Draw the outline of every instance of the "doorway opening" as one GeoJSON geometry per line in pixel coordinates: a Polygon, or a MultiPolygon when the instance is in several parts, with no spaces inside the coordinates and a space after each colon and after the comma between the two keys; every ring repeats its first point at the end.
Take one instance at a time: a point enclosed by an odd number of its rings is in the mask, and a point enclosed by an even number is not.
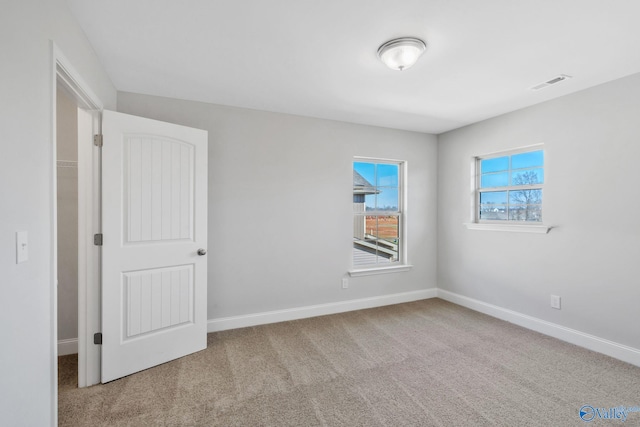
{"type": "Polygon", "coordinates": [[[83,387],[99,383],[100,355],[98,346],[93,345],[93,333],[99,331],[100,324],[99,285],[99,248],[93,245],[93,235],[99,232],[100,216],[99,179],[99,150],[93,150],[93,135],[100,133],[102,104],[85,83],[56,45],[52,41],[52,106],[53,110],[52,131],[52,191],[52,261],[53,267],[52,324],[52,382],[54,386],[52,391],[54,418],[57,419],[58,355],[78,354],[71,380],[74,386],[83,387]]]}
{"type": "Polygon", "coordinates": [[[78,108],[76,100],[67,92],[62,84],[58,83],[56,89],[56,164],[57,237],[57,295],[58,373],[59,387],[77,386],[78,367],[78,250],[78,108]]]}

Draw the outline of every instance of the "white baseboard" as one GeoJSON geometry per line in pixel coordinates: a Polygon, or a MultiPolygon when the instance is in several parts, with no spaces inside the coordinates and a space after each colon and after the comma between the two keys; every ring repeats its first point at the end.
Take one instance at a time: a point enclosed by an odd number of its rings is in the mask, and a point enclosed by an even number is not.
{"type": "Polygon", "coordinates": [[[437,297],[468,308],[509,322],[546,335],[592,350],[640,367],[640,349],[634,348],[546,321],[474,299],[444,290],[438,288],[437,297]]]}
{"type": "Polygon", "coordinates": [[[58,356],[62,356],[67,355],[74,354],[78,353],[78,341],[77,337],[72,339],[64,339],[58,341],[58,356]]]}
{"type": "Polygon", "coordinates": [[[343,301],[332,303],[322,304],[244,315],[213,319],[208,320],[208,332],[213,332],[260,325],[300,319],[364,309],[433,298],[437,297],[437,288],[401,293],[375,297],[343,301]]]}

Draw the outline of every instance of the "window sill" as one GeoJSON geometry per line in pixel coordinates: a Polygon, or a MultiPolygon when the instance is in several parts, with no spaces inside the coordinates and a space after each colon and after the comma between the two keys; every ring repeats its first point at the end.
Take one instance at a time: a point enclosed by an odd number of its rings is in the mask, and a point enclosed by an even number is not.
{"type": "Polygon", "coordinates": [[[518,232],[527,233],[547,234],[553,228],[552,226],[540,225],[511,224],[479,223],[465,223],[466,228],[471,230],[494,231],[518,232]]]}
{"type": "Polygon", "coordinates": [[[389,267],[380,267],[364,269],[357,269],[351,270],[347,273],[352,277],[358,277],[363,276],[384,274],[401,272],[405,272],[411,270],[413,266],[404,264],[406,265],[393,266],[389,267]]]}

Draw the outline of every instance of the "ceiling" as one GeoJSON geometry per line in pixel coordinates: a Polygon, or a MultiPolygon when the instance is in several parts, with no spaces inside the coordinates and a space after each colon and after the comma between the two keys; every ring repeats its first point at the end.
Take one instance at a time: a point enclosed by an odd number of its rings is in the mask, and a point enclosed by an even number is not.
{"type": "Polygon", "coordinates": [[[117,90],[437,134],[631,74],[640,72],[640,1],[636,0],[273,0],[68,0],[70,8],[80,23],[117,90]],[[427,42],[427,51],[412,68],[401,72],[389,70],[376,57],[377,48],[388,39],[411,35],[427,42]],[[529,89],[562,73],[574,78],[538,91],[529,89]]]}

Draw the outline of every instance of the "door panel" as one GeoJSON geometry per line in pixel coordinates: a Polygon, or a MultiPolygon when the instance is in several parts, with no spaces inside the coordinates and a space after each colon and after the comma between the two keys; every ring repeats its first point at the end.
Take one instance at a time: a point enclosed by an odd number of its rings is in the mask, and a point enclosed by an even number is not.
{"type": "Polygon", "coordinates": [[[102,356],[102,382],[106,382],[206,348],[206,309],[207,273],[206,256],[198,256],[198,249],[207,247],[207,132],[195,129],[109,111],[103,113],[102,186],[103,201],[102,324],[103,335],[102,356]]]}
{"type": "Polygon", "coordinates": [[[124,341],[158,331],[173,328],[193,322],[194,295],[193,264],[175,267],[144,270],[124,273],[124,299],[123,324],[125,332],[124,341]]]}
{"type": "Polygon", "coordinates": [[[193,240],[193,225],[194,201],[193,194],[194,160],[195,151],[193,145],[148,135],[127,135],[124,157],[125,210],[129,213],[125,219],[125,240],[128,244],[152,241],[167,241],[184,239],[193,240]]]}

